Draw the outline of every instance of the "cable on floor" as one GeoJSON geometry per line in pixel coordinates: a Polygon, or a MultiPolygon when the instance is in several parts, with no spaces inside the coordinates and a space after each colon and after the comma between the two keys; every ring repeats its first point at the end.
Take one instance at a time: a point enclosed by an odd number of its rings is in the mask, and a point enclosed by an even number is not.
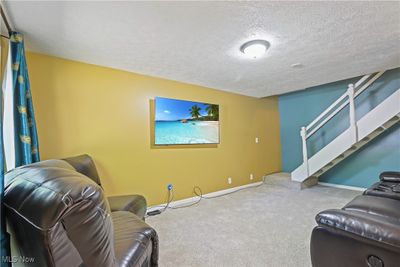
{"type": "Polygon", "coordinates": [[[168,209],[178,209],[190,207],[199,204],[202,199],[212,199],[217,198],[235,193],[244,190],[253,188],[257,188],[265,184],[264,177],[263,180],[261,184],[238,189],[231,192],[229,192],[219,195],[215,196],[207,197],[204,196],[200,187],[198,186],[194,186],[193,189],[193,194],[198,197],[198,200],[193,203],[192,203],[185,205],[170,207],[170,204],[173,200],[173,189],[169,190],[168,191],[168,195],[167,200],[168,198],[167,204],[165,205],[156,206],[155,208],[160,207],[161,209],[162,210],[158,210],[151,215],[148,212],[145,218],[149,217],[148,216],[152,216],[160,214],[168,209]]]}
{"type": "Polygon", "coordinates": [[[162,205],[156,206],[152,208],[153,210],[146,213],[147,214],[143,217],[146,218],[150,216],[153,216],[158,215],[164,212],[168,209],[170,204],[173,200],[174,194],[173,196],[173,191],[172,189],[168,189],[167,192],[167,201],[166,205],[162,205]],[[161,209],[158,209],[159,208],[161,209]]]}

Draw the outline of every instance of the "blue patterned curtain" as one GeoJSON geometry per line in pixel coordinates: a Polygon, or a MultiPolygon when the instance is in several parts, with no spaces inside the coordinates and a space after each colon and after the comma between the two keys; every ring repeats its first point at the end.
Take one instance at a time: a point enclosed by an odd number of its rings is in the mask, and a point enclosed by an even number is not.
{"type": "Polygon", "coordinates": [[[31,94],[28,73],[25,55],[23,35],[17,32],[12,32],[10,38],[11,59],[12,67],[13,89],[14,111],[15,150],[15,167],[40,161],[39,155],[37,133],[31,94]]]}
{"type": "MultiPolygon", "coordinates": [[[[10,33],[9,54],[11,66],[6,66],[11,72],[12,83],[7,86],[6,90],[12,94],[12,98],[8,99],[13,105],[13,110],[8,110],[4,109],[3,96],[3,90],[0,90],[0,202],[0,218],[1,258],[0,266],[10,266],[10,258],[6,258],[10,256],[10,246],[9,237],[6,231],[6,224],[3,201],[4,193],[4,173],[6,162],[4,152],[12,154],[14,152],[15,166],[10,166],[7,164],[8,169],[39,161],[38,141],[29,81],[27,66],[25,56],[23,35],[17,32],[10,33]],[[11,132],[14,137],[14,148],[9,148],[15,151],[5,151],[4,150],[3,125],[3,113],[12,117],[14,127],[11,132]]],[[[7,132],[9,129],[5,129],[7,132]]]]}

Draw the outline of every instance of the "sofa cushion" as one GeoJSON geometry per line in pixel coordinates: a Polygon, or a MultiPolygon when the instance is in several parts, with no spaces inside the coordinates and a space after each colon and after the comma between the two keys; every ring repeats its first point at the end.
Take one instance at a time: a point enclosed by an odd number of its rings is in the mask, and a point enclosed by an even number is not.
{"type": "Polygon", "coordinates": [[[363,193],[365,195],[369,195],[379,197],[389,198],[397,200],[400,200],[400,183],[398,182],[378,182],[374,184],[363,193]]]}
{"type": "Polygon", "coordinates": [[[395,182],[400,183],[400,172],[390,171],[386,171],[388,172],[382,172],[379,177],[381,181],[391,182],[395,182]]]}
{"type": "Polygon", "coordinates": [[[158,238],[154,229],[153,229],[138,217],[132,213],[127,211],[117,211],[111,213],[114,229],[114,246],[117,263],[119,267],[148,266],[157,266],[158,258],[158,238]],[[146,262],[149,258],[151,262],[146,262]]]}
{"type": "Polygon", "coordinates": [[[361,195],[356,197],[350,202],[341,209],[346,210],[352,211],[351,210],[369,213],[370,214],[393,218],[400,223],[400,201],[388,198],[377,197],[368,195],[361,195]]]}

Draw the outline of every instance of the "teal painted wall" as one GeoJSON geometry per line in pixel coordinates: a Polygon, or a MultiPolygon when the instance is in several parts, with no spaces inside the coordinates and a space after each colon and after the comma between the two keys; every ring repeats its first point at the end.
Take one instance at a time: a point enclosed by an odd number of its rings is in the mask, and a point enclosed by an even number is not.
{"type": "MultiPolygon", "coordinates": [[[[291,172],[302,163],[302,146],[299,131],[301,126],[306,126],[341,95],[346,91],[348,83],[355,83],[360,77],[341,81],[310,88],[300,91],[279,96],[280,129],[282,156],[282,171],[291,172]]],[[[331,169],[320,177],[320,181],[331,183],[362,187],[367,187],[378,180],[379,173],[386,170],[400,170],[400,125],[398,124],[331,169]]],[[[356,99],[356,118],[360,118],[400,87],[400,68],[388,71],[356,99]]],[[[309,156],[312,156],[349,126],[348,107],[337,115],[308,140],[308,146],[309,156]]]]}

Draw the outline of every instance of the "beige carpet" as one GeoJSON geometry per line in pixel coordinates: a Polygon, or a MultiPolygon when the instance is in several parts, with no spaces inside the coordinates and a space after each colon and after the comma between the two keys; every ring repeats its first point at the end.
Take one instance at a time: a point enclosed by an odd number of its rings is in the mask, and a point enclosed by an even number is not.
{"type": "Polygon", "coordinates": [[[160,241],[160,267],[204,267],[268,266],[275,267],[307,267],[311,266],[309,251],[309,244],[311,232],[315,224],[314,217],[320,211],[330,208],[340,208],[361,192],[318,186],[302,190],[296,190],[278,185],[262,185],[261,187],[249,189],[219,198],[208,200],[202,200],[198,205],[187,208],[175,210],[168,210],[163,214],[148,218],[147,222],[157,230],[160,241]]]}

